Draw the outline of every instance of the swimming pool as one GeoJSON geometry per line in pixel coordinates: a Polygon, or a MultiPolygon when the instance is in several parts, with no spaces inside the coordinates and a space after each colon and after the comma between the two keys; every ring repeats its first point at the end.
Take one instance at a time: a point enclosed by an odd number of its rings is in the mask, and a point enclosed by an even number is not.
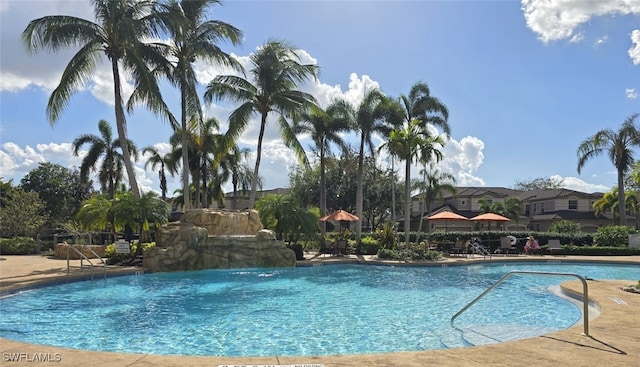
{"type": "MultiPolygon", "coordinates": [[[[451,316],[510,270],[554,271],[575,273],[594,279],[640,279],[640,266],[634,265],[504,263],[447,267],[410,267],[339,265],[284,269],[222,270],[174,273],[162,273],[110,278],[105,281],[80,282],[26,291],[1,300],[0,336],[24,342],[81,349],[156,354],[246,356],[353,354],[435,349],[487,343],[461,334],[449,325],[451,316]]],[[[540,277],[515,275],[462,315],[456,322],[456,326],[477,332],[497,341],[528,337],[570,327],[581,318],[579,307],[551,294],[548,288],[570,278],[540,277]]]]}

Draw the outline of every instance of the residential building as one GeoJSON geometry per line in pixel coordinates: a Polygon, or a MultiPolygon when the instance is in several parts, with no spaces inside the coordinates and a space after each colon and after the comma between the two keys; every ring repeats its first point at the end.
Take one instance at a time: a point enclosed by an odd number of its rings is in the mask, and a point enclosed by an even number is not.
{"type": "MultiPolygon", "coordinates": [[[[501,224],[497,224],[499,229],[510,230],[520,230],[547,231],[553,222],[564,219],[577,223],[584,232],[595,232],[599,227],[613,224],[613,217],[610,212],[596,216],[593,203],[602,197],[604,193],[586,193],[562,188],[558,189],[523,191],[500,187],[458,187],[456,195],[447,194],[442,201],[438,200],[431,204],[432,214],[445,210],[449,210],[470,218],[481,213],[479,200],[483,199],[489,203],[500,202],[504,203],[509,197],[516,197],[522,202],[522,212],[517,219],[501,224]]],[[[434,221],[429,224],[432,230],[444,230],[445,226],[450,230],[472,230],[476,224],[472,222],[458,221],[434,221]]],[[[412,218],[411,229],[416,230],[419,224],[419,218],[430,215],[424,209],[424,204],[419,195],[415,195],[412,201],[411,214],[412,218]]],[[[629,216],[627,224],[633,226],[635,222],[635,217],[629,216]]],[[[496,228],[496,223],[491,223],[492,228],[496,228]]],[[[485,227],[489,224],[479,224],[485,227]]]]}

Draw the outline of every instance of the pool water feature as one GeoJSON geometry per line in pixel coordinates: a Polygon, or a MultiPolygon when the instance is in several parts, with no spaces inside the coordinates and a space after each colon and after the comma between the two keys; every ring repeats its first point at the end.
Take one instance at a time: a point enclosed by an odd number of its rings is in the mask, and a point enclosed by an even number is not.
{"type": "Polygon", "coordinates": [[[455,326],[471,331],[462,335],[450,325],[450,317],[510,270],[550,271],[574,273],[593,279],[640,279],[640,267],[635,265],[503,263],[446,267],[412,267],[337,265],[284,269],[220,270],[152,274],[109,278],[105,281],[78,282],[26,291],[1,299],[0,336],[24,342],[89,350],[176,355],[268,356],[381,353],[467,346],[534,336],[570,327],[581,319],[580,307],[550,293],[548,289],[572,277],[539,277],[528,275],[514,275],[459,317],[455,326]]]}

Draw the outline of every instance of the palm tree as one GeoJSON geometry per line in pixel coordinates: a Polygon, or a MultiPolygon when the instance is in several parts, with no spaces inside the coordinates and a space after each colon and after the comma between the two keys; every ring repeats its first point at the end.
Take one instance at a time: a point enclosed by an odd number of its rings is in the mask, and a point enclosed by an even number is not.
{"type": "Polygon", "coordinates": [[[229,129],[226,134],[229,138],[229,144],[237,139],[247,128],[251,116],[257,113],[260,117],[260,127],[256,151],[256,159],[249,202],[249,207],[253,207],[255,203],[262,149],[262,144],[268,117],[270,112],[274,112],[279,115],[278,124],[281,136],[286,146],[292,149],[300,161],[308,165],[306,154],[287,119],[294,119],[311,105],[315,103],[315,98],[311,95],[296,89],[299,84],[317,76],[318,66],[309,64],[301,64],[295,48],[288,43],[283,41],[270,40],[250,56],[252,81],[231,75],[218,75],[208,84],[204,97],[206,102],[225,99],[242,104],[229,115],[229,129]]]}
{"type": "Polygon", "coordinates": [[[142,254],[142,247],[143,235],[149,231],[152,224],[156,227],[168,222],[171,211],[171,206],[164,201],[157,197],[156,193],[150,191],[141,195],[141,197],[137,198],[129,193],[123,193],[116,199],[113,208],[114,215],[120,223],[131,226],[133,228],[137,229],[139,241],[134,258],[142,254]]]}
{"type": "Polygon", "coordinates": [[[500,214],[511,219],[515,220],[516,223],[519,223],[520,216],[522,212],[522,202],[519,198],[514,196],[510,196],[505,199],[503,210],[500,214]]]}
{"type": "Polygon", "coordinates": [[[439,136],[430,136],[422,126],[422,122],[417,119],[413,119],[408,125],[403,128],[397,128],[392,131],[389,136],[389,140],[380,147],[385,148],[394,156],[405,161],[405,203],[404,228],[406,248],[408,251],[410,230],[411,194],[411,164],[415,161],[440,161],[443,157],[442,153],[438,148],[443,147],[445,143],[444,139],[439,136]]]}
{"type": "MultiPolygon", "coordinates": [[[[593,206],[596,216],[600,215],[610,210],[613,216],[614,224],[621,224],[619,214],[620,203],[617,196],[618,190],[615,186],[611,191],[604,193],[602,197],[594,202],[593,206]]],[[[625,213],[627,210],[632,213],[637,213],[638,209],[638,201],[639,203],[638,195],[632,191],[625,191],[624,205],[625,213]]]]}
{"type": "MultiPolygon", "coordinates": [[[[73,148],[73,155],[78,157],[79,151],[83,145],[88,144],[90,145],[89,151],[82,161],[80,170],[80,174],[83,180],[88,181],[90,170],[95,170],[99,159],[102,158],[102,162],[101,167],[98,172],[98,178],[102,188],[102,191],[108,193],[109,197],[113,198],[115,194],[115,189],[122,179],[124,158],[118,151],[120,148],[120,143],[118,139],[113,140],[111,126],[104,120],[99,120],[98,127],[101,136],[90,134],[84,134],[75,139],[72,144],[73,148]]],[[[127,139],[129,151],[137,158],[137,149],[135,145],[131,140],[127,139]]]]}
{"type": "MultiPolygon", "coordinates": [[[[220,164],[228,167],[231,173],[233,192],[232,209],[238,209],[238,188],[244,194],[250,190],[251,185],[253,178],[253,171],[248,164],[243,162],[250,156],[250,150],[247,148],[240,149],[238,145],[234,144],[231,149],[222,160],[220,164]]],[[[258,188],[262,189],[263,183],[262,177],[258,177],[258,188]]]]}
{"type": "Polygon", "coordinates": [[[416,119],[420,121],[423,128],[428,124],[441,128],[446,135],[447,140],[450,136],[451,131],[448,122],[448,110],[445,104],[435,97],[430,94],[430,90],[427,84],[423,82],[418,82],[412,86],[408,96],[404,95],[399,96],[399,100],[403,114],[403,124],[408,125],[412,120],[416,119]]]}
{"type": "MultiPolygon", "coordinates": [[[[396,103],[388,107],[388,117],[394,126],[403,128],[404,134],[396,133],[397,138],[411,140],[417,144],[402,148],[397,146],[391,148],[397,151],[395,155],[409,161],[413,160],[414,154],[418,154],[415,158],[426,165],[433,159],[437,161],[442,160],[442,155],[434,144],[444,145],[444,140],[431,137],[428,130],[428,124],[442,128],[448,140],[450,136],[450,127],[448,123],[448,109],[439,99],[431,95],[428,85],[423,82],[418,82],[412,86],[408,95],[401,95],[396,103]],[[412,152],[414,148],[422,151],[412,152]]],[[[409,239],[410,198],[405,197],[405,239],[408,247],[409,239]]],[[[405,196],[410,195],[410,175],[408,170],[405,182],[405,196]]],[[[406,169],[410,169],[410,163],[406,163],[406,169]]]]}
{"type": "MultiPolygon", "coordinates": [[[[418,190],[423,198],[427,215],[431,215],[431,210],[433,202],[438,198],[442,201],[444,196],[443,194],[447,192],[455,196],[457,192],[456,186],[456,179],[452,174],[439,171],[435,166],[435,164],[431,163],[428,170],[426,166],[420,171],[422,178],[413,180],[412,186],[414,190],[418,190]]],[[[421,231],[423,220],[421,219],[418,232],[421,233],[421,231]]]]}
{"type": "MultiPolygon", "coordinates": [[[[178,165],[184,156],[183,152],[184,136],[186,135],[188,155],[189,159],[187,169],[193,179],[193,185],[195,189],[195,196],[192,201],[196,207],[208,207],[207,184],[209,173],[208,167],[212,166],[214,162],[212,155],[218,152],[223,144],[222,139],[222,135],[215,133],[219,126],[218,120],[214,118],[210,118],[193,127],[193,129],[184,134],[182,129],[177,129],[170,138],[170,142],[174,150],[169,153],[169,162],[174,165],[178,165]]],[[[191,200],[190,194],[184,195],[184,200],[191,200]]],[[[184,208],[191,207],[185,203],[184,208]]]]}
{"type": "MultiPolygon", "coordinates": [[[[348,130],[353,124],[353,115],[351,106],[344,101],[337,100],[327,107],[326,111],[318,107],[311,108],[311,111],[303,114],[302,119],[296,126],[296,133],[303,134],[309,134],[315,146],[319,153],[320,175],[320,215],[323,216],[327,214],[327,202],[326,197],[327,191],[326,184],[325,163],[326,156],[330,151],[330,144],[333,143],[345,150],[347,148],[344,141],[339,134],[348,130]]],[[[326,231],[326,222],[321,222],[321,238],[324,238],[326,231]]]]}
{"type": "Polygon", "coordinates": [[[75,218],[86,230],[93,230],[104,231],[108,229],[112,230],[113,238],[116,238],[115,234],[120,228],[114,216],[113,209],[114,198],[103,195],[95,195],[82,203],[80,210],[76,213],[75,218]]]}
{"type": "MultiPolygon", "coordinates": [[[[616,168],[617,174],[618,202],[623,204],[625,199],[624,180],[625,174],[633,167],[634,161],[632,148],[640,146],[640,133],[635,125],[635,120],[639,114],[633,114],[625,120],[617,132],[610,129],[601,130],[584,140],[579,146],[577,152],[578,161],[577,172],[580,173],[586,162],[590,159],[606,152],[609,158],[616,168]]],[[[620,221],[621,225],[626,225],[625,205],[618,205],[620,221]]]]}
{"type": "Polygon", "coordinates": [[[388,136],[393,128],[387,121],[388,115],[389,100],[379,89],[375,88],[368,91],[359,105],[354,109],[355,123],[354,130],[360,134],[360,139],[358,155],[358,164],[356,178],[356,216],[361,219],[355,223],[356,227],[356,241],[360,241],[362,229],[363,207],[363,201],[364,197],[363,188],[363,173],[365,149],[367,147],[373,159],[375,156],[375,146],[373,142],[373,138],[374,134],[379,134],[383,136],[388,136]]]}
{"type": "Polygon", "coordinates": [[[133,74],[137,90],[141,90],[139,99],[143,99],[144,91],[159,94],[156,81],[147,66],[159,57],[158,46],[141,42],[155,34],[150,15],[153,9],[154,1],[121,0],[117,1],[107,0],[91,0],[97,22],[75,17],[59,15],[47,16],[31,21],[21,35],[22,40],[28,50],[35,52],[42,48],[55,52],[68,47],[80,47],[64,70],[58,85],[53,91],[48,101],[46,112],[51,125],[55,124],[74,93],[85,83],[95,69],[101,52],[110,60],[113,78],[115,114],[118,136],[131,191],[139,198],[140,194],[133,166],[127,138],[126,120],[124,112],[120,73],[121,67],[133,74]]]}
{"type": "Polygon", "coordinates": [[[154,171],[159,164],[160,168],[158,172],[159,176],[160,183],[161,195],[162,200],[166,200],[167,187],[167,183],[166,172],[168,170],[172,177],[177,173],[176,166],[170,163],[170,153],[162,155],[156,148],[150,146],[146,147],[142,150],[142,154],[150,154],[150,155],[146,162],[144,168],[145,166],[145,170],[150,163],[151,165],[151,169],[154,171]]]}
{"type": "MultiPolygon", "coordinates": [[[[241,70],[240,64],[228,54],[222,51],[216,43],[225,40],[235,45],[239,44],[244,34],[232,25],[216,20],[206,20],[207,8],[212,5],[222,4],[220,0],[185,0],[181,1],[171,0],[161,5],[158,17],[162,20],[161,24],[168,31],[172,38],[169,47],[168,54],[173,61],[166,71],[171,83],[180,88],[181,114],[181,131],[188,131],[192,129],[186,124],[190,121],[197,122],[203,119],[200,100],[196,88],[198,84],[193,66],[194,62],[198,60],[213,62],[241,70]]],[[[182,134],[182,181],[185,198],[185,210],[190,209],[189,176],[189,138],[187,134],[182,134]]]]}
{"type": "MultiPolygon", "coordinates": [[[[223,136],[216,131],[219,129],[219,123],[217,119],[213,117],[205,120],[199,125],[199,134],[193,136],[193,141],[195,150],[199,159],[199,172],[202,183],[202,197],[195,200],[200,200],[201,207],[207,208],[209,205],[208,198],[209,194],[207,186],[209,177],[214,171],[210,172],[209,167],[214,166],[214,155],[223,154],[220,150],[223,142],[223,136]]],[[[196,192],[198,192],[199,186],[196,182],[196,192]]],[[[223,182],[218,182],[219,187],[223,182]]],[[[225,177],[222,181],[226,181],[225,177]]]]}
{"type": "MultiPolygon", "coordinates": [[[[479,207],[482,213],[493,213],[501,215],[515,220],[517,224],[519,220],[520,213],[522,212],[522,202],[519,198],[511,196],[513,197],[507,197],[504,202],[498,201],[490,201],[483,198],[478,200],[479,207]]],[[[490,229],[490,221],[488,224],[488,229],[490,229]]]]}

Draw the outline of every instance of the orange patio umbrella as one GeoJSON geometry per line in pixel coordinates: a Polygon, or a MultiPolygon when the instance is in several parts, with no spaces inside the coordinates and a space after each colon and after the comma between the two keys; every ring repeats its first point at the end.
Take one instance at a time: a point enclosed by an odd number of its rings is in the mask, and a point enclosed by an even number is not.
{"type": "Polygon", "coordinates": [[[502,221],[504,222],[511,221],[511,219],[494,213],[486,213],[478,215],[472,218],[470,218],[470,220],[475,221],[502,221]]]}
{"type": "Polygon", "coordinates": [[[507,222],[511,221],[511,219],[495,213],[484,213],[469,219],[472,221],[485,221],[489,222],[489,227],[491,221],[502,222],[507,222]]]}
{"type": "Polygon", "coordinates": [[[445,233],[448,229],[448,221],[451,220],[468,220],[468,218],[466,217],[453,212],[447,211],[443,211],[433,215],[425,217],[423,217],[423,219],[432,220],[444,220],[445,222],[445,233]]]}
{"type": "Polygon", "coordinates": [[[321,218],[320,217],[320,221],[356,221],[360,220],[358,217],[341,209],[336,211],[321,218]]]}
{"type": "Polygon", "coordinates": [[[453,212],[447,211],[443,211],[436,214],[430,216],[424,217],[424,219],[431,220],[468,220],[468,218],[466,217],[453,212]]]}

